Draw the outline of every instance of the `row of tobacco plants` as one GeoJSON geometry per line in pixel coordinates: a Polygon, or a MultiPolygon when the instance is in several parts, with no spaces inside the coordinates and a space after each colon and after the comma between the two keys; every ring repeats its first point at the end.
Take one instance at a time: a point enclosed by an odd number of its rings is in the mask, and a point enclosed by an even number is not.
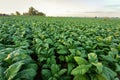
{"type": "Polygon", "coordinates": [[[27,17],[21,16],[23,17],[0,17],[0,80],[119,80],[120,70],[120,19],[110,19],[106,20],[97,18],[98,19],[90,18],[60,18],[45,17],[47,18],[41,17],[37,17],[25,16],[27,17]]]}

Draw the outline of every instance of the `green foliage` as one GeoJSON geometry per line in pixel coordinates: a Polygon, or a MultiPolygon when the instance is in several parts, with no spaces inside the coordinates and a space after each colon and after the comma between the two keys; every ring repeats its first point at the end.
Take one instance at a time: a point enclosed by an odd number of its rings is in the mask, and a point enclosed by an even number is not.
{"type": "Polygon", "coordinates": [[[5,79],[10,80],[17,80],[22,79],[29,80],[33,80],[37,72],[36,72],[38,68],[38,67],[31,58],[26,52],[27,51],[25,51],[21,49],[17,49],[8,54],[7,52],[11,51],[10,50],[11,49],[5,49],[10,51],[7,51],[5,52],[7,56],[5,56],[7,57],[1,56],[5,59],[1,60],[0,64],[1,62],[0,67],[0,71],[1,77],[0,75],[1,80],[7,80],[5,79]]]}
{"type": "Polygon", "coordinates": [[[12,80],[17,74],[17,73],[20,69],[22,67],[23,63],[19,62],[15,63],[9,66],[7,70],[5,71],[5,75],[8,80],[12,80]]]}
{"type": "Polygon", "coordinates": [[[87,62],[84,58],[80,57],[76,57],[78,56],[74,57],[75,61],[79,64],[77,65],[87,64],[87,62]]]}
{"type": "Polygon", "coordinates": [[[72,70],[71,74],[76,76],[77,75],[83,75],[87,72],[88,72],[90,67],[92,66],[90,65],[79,65],[79,66],[72,70]]]}
{"type": "MultiPolygon", "coordinates": [[[[59,18],[32,16],[17,16],[13,17],[0,17],[0,80],[35,80],[39,78],[41,80],[119,80],[120,66],[120,19],[112,19],[104,20],[101,18],[94,19],[94,18],[59,18]]],[[[29,8],[30,15],[38,14],[38,11],[33,8],[29,8]]]]}
{"type": "Polygon", "coordinates": [[[17,11],[16,11],[16,15],[22,15],[17,11]]]}
{"type": "Polygon", "coordinates": [[[90,53],[89,55],[88,53],[88,58],[90,63],[94,63],[98,62],[98,59],[96,54],[94,53],[90,53]]]}

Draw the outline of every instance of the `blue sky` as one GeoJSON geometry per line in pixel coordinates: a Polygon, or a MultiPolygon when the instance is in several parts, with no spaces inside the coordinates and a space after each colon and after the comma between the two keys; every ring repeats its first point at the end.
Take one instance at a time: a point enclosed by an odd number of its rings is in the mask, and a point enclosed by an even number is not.
{"type": "Polygon", "coordinates": [[[9,14],[14,12],[17,11],[22,12],[20,13],[27,12],[29,7],[32,6],[36,9],[45,13],[46,13],[47,16],[86,16],[91,17],[98,16],[103,17],[101,16],[105,17],[103,16],[107,17],[106,16],[110,17],[114,16],[112,17],[118,17],[116,16],[120,17],[120,0],[0,0],[0,13],[7,13],[9,14]]]}

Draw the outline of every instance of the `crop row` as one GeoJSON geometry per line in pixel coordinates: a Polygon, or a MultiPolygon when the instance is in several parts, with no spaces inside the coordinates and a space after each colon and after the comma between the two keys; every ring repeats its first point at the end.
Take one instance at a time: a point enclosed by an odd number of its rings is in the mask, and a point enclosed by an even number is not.
{"type": "Polygon", "coordinates": [[[34,17],[1,17],[0,20],[0,80],[119,80],[120,68],[120,26],[119,19],[104,19],[100,18],[96,19],[90,18],[54,18],[50,17],[46,18],[42,17],[36,17],[32,16],[34,17]]]}

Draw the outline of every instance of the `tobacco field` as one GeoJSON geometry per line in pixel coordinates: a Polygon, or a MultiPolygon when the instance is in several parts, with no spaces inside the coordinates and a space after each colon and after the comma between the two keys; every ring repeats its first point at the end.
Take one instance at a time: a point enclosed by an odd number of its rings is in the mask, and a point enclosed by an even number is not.
{"type": "Polygon", "coordinates": [[[118,18],[92,18],[58,17],[49,17],[29,16],[10,16],[6,17],[0,17],[0,80],[120,80],[120,19],[118,18]]]}

